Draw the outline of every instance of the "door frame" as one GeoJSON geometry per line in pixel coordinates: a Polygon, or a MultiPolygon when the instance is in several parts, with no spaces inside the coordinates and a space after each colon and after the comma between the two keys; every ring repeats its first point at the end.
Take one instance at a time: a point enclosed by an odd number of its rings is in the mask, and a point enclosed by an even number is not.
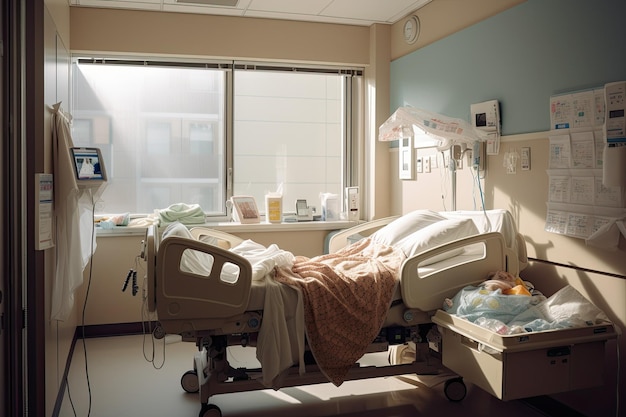
{"type": "Polygon", "coordinates": [[[2,83],[1,106],[2,140],[0,155],[1,187],[3,201],[0,211],[1,236],[0,241],[0,265],[3,271],[2,284],[4,296],[0,309],[2,316],[2,373],[0,389],[4,398],[4,415],[19,417],[26,415],[45,416],[45,285],[44,255],[42,251],[35,251],[34,227],[34,191],[35,173],[43,170],[44,116],[44,48],[43,44],[44,2],[32,0],[4,0],[1,4],[2,62],[2,83]]]}

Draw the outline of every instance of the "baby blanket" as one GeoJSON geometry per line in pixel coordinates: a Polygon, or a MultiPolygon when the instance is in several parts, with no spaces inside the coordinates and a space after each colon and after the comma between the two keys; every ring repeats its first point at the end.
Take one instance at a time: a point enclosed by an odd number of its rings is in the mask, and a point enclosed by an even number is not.
{"type": "Polygon", "coordinates": [[[467,286],[457,293],[455,297],[444,304],[444,310],[477,324],[483,325],[484,319],[497,320],[503,324],[507,330],[502,334],[508,334],[524,332],[534,332],[592,325],[609,321],[608,317],[574,288],[567,285],[548,298],[541,295],[530,296],[520,295],[504,295],[499,289],[495,291],[489,291],[482,287],[467,286]]]}

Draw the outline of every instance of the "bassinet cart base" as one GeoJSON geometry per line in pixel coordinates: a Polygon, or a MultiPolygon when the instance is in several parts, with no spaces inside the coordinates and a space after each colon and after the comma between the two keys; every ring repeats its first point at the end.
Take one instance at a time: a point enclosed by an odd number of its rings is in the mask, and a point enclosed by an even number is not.
{"type": "Polygon", "coordinates": [[[438,324],[442,337],[442,360],[444,366],[501,400],[505,401],[602,386],[604,382],[605,345],[607,341],[618,337],[615,327],[611,322],[599,323],[585,327],[577,327],[509,335],[500,335],[461,318],[439,310],[433,317],[433,321],[438,324]]]}

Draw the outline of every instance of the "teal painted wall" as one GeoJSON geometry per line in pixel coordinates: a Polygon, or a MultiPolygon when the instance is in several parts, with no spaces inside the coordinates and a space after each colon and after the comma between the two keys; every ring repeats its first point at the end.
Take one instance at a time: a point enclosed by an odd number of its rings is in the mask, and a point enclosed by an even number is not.
{"type": "Polygon", "coordinates": [[[391,113],[399,106],[409,105],[470,121],[470,104],[493,99],[500,101],[504,135],[525,133],[549,130],[549,98],[555,94],[586,89],[601,86],[608,82],[626,80],[626,0],[529,0],[524,3],[396,60],[391,63],[391,113]]]}

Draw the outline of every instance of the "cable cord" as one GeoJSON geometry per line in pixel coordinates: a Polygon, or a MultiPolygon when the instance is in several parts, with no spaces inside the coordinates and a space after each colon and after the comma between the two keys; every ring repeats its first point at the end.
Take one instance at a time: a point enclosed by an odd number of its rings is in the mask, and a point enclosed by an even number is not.
{"type": "Polygon", "coordinates": [[[616,342],[617,367],[616,386],[616,414],[615,412],[616,417],[620,417],[620,403],[619,399],[620,391],[619,389],[620,385],[621,367],[620,354],[620,350],[619,345],[620,347],[619,339],[621,336],[621,331],[618,330],[618,338],[616,342]]]}
{"type": "MultiPolygon", "coordinates": [[[[156,370],[161,369],[165,364],[165,359],[166,355],[165,348],[165,336],[163,339],[162,360],[158,365],[156,361],[156,353],[157,349],[156,344],[156,338],[154,335],[154,330],[152,327],[152,322],[147,305],[147,296],[148,292],[147,285],[148,281],[144,273],[144,279],[142,283],[142,296],[143,298],[141,308],[142,327],[143,339],[142,343],[143,347],[143,354],[146,361],[151,363],[156,370]],[[151,352],[148,353],[146,345],[147,340],[146,335],[149,332],[151,344],[150,343],[151,352]]],[[[136,263],[137,265],[137,258],[136,263]]]]}
{"type": "Polygon", "coordinates": [[[479,183],[480,179],[479,179],[477,174],[475,174],[475,170],[471,166],[470,169],[473,181],[472,192],[473,210],[475,211],[477,210],[476,205],[476,189],[480,186],[479,183]]]}
{"type": "Polygon", "coordinates": [[[485,217],[487,228],[488,229],[483,232],[488,232],[492,231],[492,225],[486,210],[484,199],[484,194],[482,188],[480,174],[478,170],[477,171],[475,178],[478,185],[479,193],[481,201],[482,206],[482,210],[485,217]]]}
{"type": "MultiPolygon", "coordinates": [[[[81,336],[83,348],[85,371],[88,393],[88,409],[87,416],[91,416],[92,404],[92,394],[88,363],[88,356],[86,343],[85,324],[85,315],[91,286],[93,271],[93,258],[95,234],[95,218],[94,216],[96,203],[93,195],[89,189],[89,194],[91,198],[92,208],[92,222],[90,248],[90,255],[89,270],[87,282],[87,286],[81,314],[81,336]]],[[[77,416],[76,409],[71,396],[69,380],[67,382],[67,386],[68,396],[74,415],[77,416]]]]}

